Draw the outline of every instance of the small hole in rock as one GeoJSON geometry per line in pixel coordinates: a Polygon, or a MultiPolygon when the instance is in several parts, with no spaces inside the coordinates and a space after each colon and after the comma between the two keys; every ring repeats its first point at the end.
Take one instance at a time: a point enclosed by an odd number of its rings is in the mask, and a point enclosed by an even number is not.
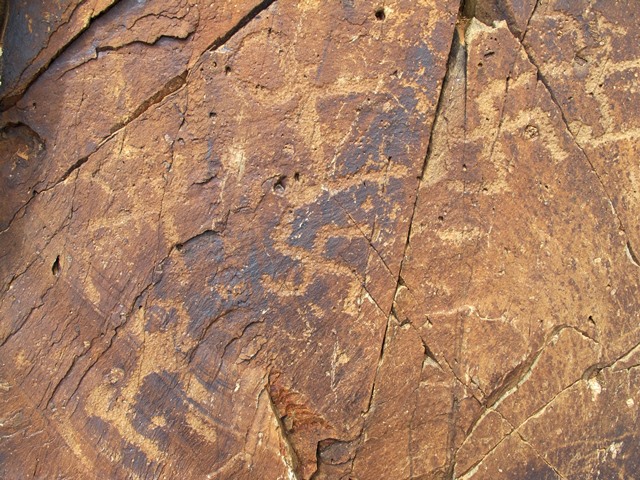
{"type": "Polygon", "coordinates": [[[227,65],[224,70],[225,70],[225,74],[228,75],[231,71],[231,67],[227,65]]]}
{"type": "Polygon", "coordinates": [[[525,137],[529,139],[531,139],[535,138],[539,135],[539,131],[537,127],[533,125],[527,125],[525,128],[525,137]]]}
{"type": "Polygon", "coordinates": [[[384,8],[380,8],[376,10],[375,15],[376,19],[380,21],[381,21],[385,20],[386,16],[385,10],[384,8]]]}
{"type": "Polygon", "coordinates": [[[438,215],[438,220],[440,221],[444,221],[444,218],[441,214],[439,217],[438,215]]]}
{"type": "Polygon", "coordinates": [[[177,244],[175,247],[178,252],[181,252],[183,249],[183,244],[179,243],[181,244],[177,244]]]}
{"type": "Polygon", "coordinates": [[[286,178],[286,176],[282,175],[284,176],[280,176],[276,182],[273,187],[274,192],[280,194],[284,193],[286,186],[285,182],[286,178]]]}
{"type": "Polygon", "coordinates": [[[213,112],[209,112],[209,117],[212,118],[216,117],[217,115],[217,113],[212,111],[213,112]]]}
{"type": "Polygon", "coordinates": [[[585,59],[577,55],[576,55],[575,59],[574,59],[576,63],[580,66],[582,66],[588,63],[589,62],[585,59]]]}
{"type": "Polygon", "coordinates": [[[52,268],[53,269],[51,269],[54,276],[58,277],[60,273],[61,267],[60,262],[60,258],[58,255],[53,263],[52,268]]]}
{"type": "Polygon", "coordinates": [[[295,172],[294,175],[294,179],[295,181],[299,181],[300,180],[300,176],[299,172],[295,172]]]}

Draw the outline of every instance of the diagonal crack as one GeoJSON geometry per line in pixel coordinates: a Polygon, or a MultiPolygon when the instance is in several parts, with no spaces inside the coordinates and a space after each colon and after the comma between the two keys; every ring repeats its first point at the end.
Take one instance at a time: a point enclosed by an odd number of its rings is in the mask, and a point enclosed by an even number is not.
{"type": "Polygon", "coordinates": [[[108,137],[100,143],[96,150],[128,125],[142,115],[152,107],[160,103],[166,98],[180,90],[185,86],[188,73],[188,69],[184,71],[167,82],[165,84],[161,89],[151,96],[136,108],[136,110],[132,113],[122,122],[113,126],[108,137]]]}
{"type": "MultiPolygon", "coordinates": [[[[124,315],[122,321],[113,328],[112,333],[105,348],[100,352],[98,352],[95,358],[88,365],[81,375],[75,387],[68,400],[71,400],[80,388],[81,384],[89,372],[114,344],[120,330],[128,321],[133,316],[136,306],[145,294],[162,280],[162,276],[153,279],[154,273],[158,271],[158,267],[164,264],[171,255],[174,250],[180,251],[186,245],[195,241],[204,236],[212,235],[217,235],[219,232],[207,229],[185,240],[181,243],[176,243],[169,249],[169,253],[150,270],[151,280],[136,296],[132,302],[127,314],[124,315]]],[[[77,359],[75,359],[65,377],[66,378],[75,364],[77,359]]],[[[50,400],[55,395],[51,394],[50,400]]],[[[90,343],[97,339],[93,338],[90,343]]],[[[230,312],[224,312],[225,315],[230,312]]]]}
{"type": "Polygon", "coordinates": [[[362,236],[368,243],[371,248],[377,255],[383,264],[388,273],[393,276],[393,273],[380,252],[374,245],[372,239],[365,233],[360,225],[356,221],[348,210],[333,196],[329,198],[331,198],[343,211],[348,218],[353,224],[360,232],[362,236]]]}
{"type": "MultiPolygon", "coordinates": [[[[612,368],[615,364],[633,351],[638,345],[616,360],[608,365],[597,368],[591,367],[587,368],[583,374],[573,382],[563,388],[558,392],[549,400],[543,405],[537,409],[518,425],[514,427],[495,407],[487,408],[486,413],[490,412],[494,412],[500,415],[513,429],[501,438],[486,454],[458,477],[461,480],[465,480],[472,477],[478,470],[483,461],[489,456],[507,439],[515,433],[520,436],[520,430],[530,421],[544,414],[548,407],[556,401],[563,394],[574,387],[581,382],[585,381],[587,377],[605,369],[612,368]]],[[[553,466],[547,463],[553,470],[553,466]]]]}
{"type": "MultiPolygon", "coordinates": [[[[525,41],[526,36],[529,31],[529,26],[539,7],[541,1],[537,0],[534,7],[526,23],[525,29],[521,36],[511,30],[511,26],[507,23],[507,28],[509,28],[512,35],[518,42],[521,46],[529,62],[536,68],[538,79],[547,92],[551,100],[557,108],[565,128],[576,146],[580,151],[584,159],[588,164],[590,169],[596,177],[603,193],[609,204],[618,224],[620,230],[627,236],[627,231],[622,219],[614,205],[613,199],[609,193],[607,188],[603,180],[595,166],[578,140],[570,128],[569,123],[564,110],[549,82],[536,61],[525,41]]],[[[468,15],[474,15],[476,0],[468,0],[463,3],[462,9],[468,15]]],[[[629,240],[627,239],[626,252],[632,263],[640,267],[640,263],[635,255],[629,240]]]]}
{"type": "MultiPolygon", "coordinates": [[[[51,56],[37,71],[33,73],[23,86],[20,86],[24,79],[25,74],[29,68],[34,63],[29,63],[22,72],[13,89],[3,93],[0,97],[0,109],[5,110],[15,105],[23,95],[47,70],[50,65],[56,60],[82,36],[98,20],[110,12],[115,7],[120,4],[120,0],[115,0],[114,2],[89,20],[72,38],[51,56]]],[[[71,21],[77,10],[77,9],[86,2],[82,1],[76,5],[70,15],[68,20],[57,27],[50,35],[46,45],[33,60],[37,60],[41,53],[47,49],[49,45],[49,41],[58,30],[66,25],[71,21]]]]}
{"type": "Polygon", "coordinates": [[[185,85],[187,72],[186,71],[167,82],[162,89],[157,92],[146,100],[127,118],[125,122],[113,126],[109,135],[99,142],[92,152],[79,159],[75,162],[56,180],[51,184],[40,190],[33,190],[32,194],[29,198],[13,215],[6,228],[0,232],[0,234],[4,233],[9,230],[20,213],[26,210],[32,201],[39,195],[54,189],[59,185],[65,182],[72,174],[80,169],[83,165],[89,161],[90,157],[100,150],[104,145],[112,139],[129,124],[134,121],[155,105],[161,103],[164,99],[178,91],[185,85]]]}
{"type": "Polygon", "coordinates": [[[626,247],[626,253],[630,260],[636,267],[640,267],[640,261],[638,257],[633,249],[629,240],[627,240],[626,247]]]}
{"type": "Polygon", "coordinates": [[[561,474],[556,467],[555,467],[535,448],[528,441],[518,430],[517,434],[521,441],[525,444],[530,447],[530,448],[535,454],[537,456],[562,480],[567,480],[566,477],[561,474]]]}
{"type": "MultiPolygon", "coordinates": [[[[582,157],[587,163],[590,169],[596,177],[602,191],[609,204],[618,224],[620,230],[627,236],[627,232],[624,223],[615,206],[612,198],[603,180],[595,166],[578,140],[570,128],[568,120],[562,107],[546,77],[525,43],[520,42],[521,46],[527,57],[529,62],[535,67],[537,71],[538,79],[547,92],[551,100],[557,108],[565,128],[567,132],[580,152],[582,157]]],[[[631,252],[630,256],[633,263],[638,264],[637,260],[631,252]]],[[[627,237],[627,251],[633,252],[628,239],[627,237]]]]}
{"type": "Polygon", "coordinates": [[[368,414],[371,409],[376,389],[376,384],[379,374],[381,366],[382,361],[384,356],[385,348],[388,338],[388,334],[390,326],[391,320],[393,318],[398,321],[395,315],[395,313],[392,306],[392,311],[388,316],[384,332],[377,363],[376,368],[366,409],[362,414],[368,414]]]}
{"type": "Polygon", "coordinates": [[[528,32],[531,21],[536,13],[539,5],[540,4],[540,0],[536,0],[536,2],[528,19],[525,26],[524,31],[521,37],[520,41],[521,45],[523,43],[528,32]]]}
{"type": "Polygon", "coordinates": [[[157,45],[160,41],[165,40],[188,41],[193,37],[194,33],[190,32],[185,36],[161,35],[151,41],[141,40],[135,40],[116,46],[107,45],[101,46],[96,46],[94,49],[93,55],[87,58],[83,58],[76,64],[70,67],[57,76],[56,81],[61,81],[65,76],[90,63],[99,60],[101,52],[114,52],[137,44],[149,46],[149,47],[157,45]]]}
{"type": "Polygon", "coordinates": [[[218,49],[226,43],[237,33],[257,17],[265,10],[269,8],[277,0],[263,0],[252,9],[243,17],[229,30],[224,34],[215,39],[207,48],[206,51],[213,51],[218,49]]]}
{"type": "Polygon", "coordinates": [[[420,189],[426,175],[426,171],[433,151],[433,146],[434,134],[438,122],[441,115],[445,96],[446,88],[451,80],[451,73],[458,60],[458,54],[463,47],[459,32],[455,28],[447,63],[447,67],[441,83],[440,92],[436,106],[434,117],[431,127],[427,150],[423,163],[416,190],[414,202],[409,220],[409,226],[406,239],[393,298],[394,303],[398,292],[402,284],[402,272],[408,249],[410,243],[415,214],[416,214],[420,189]]]}
{"type": "MultiPolygon", "coordinates": [[[[34,198],[41,193],[51,190],[67,180],[69,176],[87,162],[91,156],[97,152],[101,147],[134,121],[155,105],[162,103],[165,99],[181,90],[185,87],[191,69],[185,69],[184,71],[170,80],[157,92],[146,100],[124,121],[113,126],[110,130],[110,134],[101,141],[92,152],[78,160],[66,170],[64,174],[51,185],[39,191],[35,191],[29,199],[15,212],[7,226],[0,234],[4,233],[9,230],[21,211],[25,210],[34,198]]],[[[214,51],[220,48],[261,13],[273,4],[277,0],[264,0],[257,5],[244,16],[230,29],[224,34],[213,41],[205,51],[214,51]]],[[[106,13],[106,11],[97,16],[94,20],[106,13]]]]}
{"type": "MultiPolygon", "coordinates": [[[[384,355],[391,323],[394,319],[397,323],[400,323],[397,317],[395,308],[396,300],[399,290],[404,284],[402,273],[404,262],[406,258],[411,236],[413,223],[417,207],[420,187],[425,176],[429,161],[431,157],[433,149],[433,141],[435,128],[442,111],[446,88],[451,80],[450,76],[454,66],[457,63],[459,51],[462,46],[459,33],[456,28],[452,37],[447,63],[446,69],[441,80],[439,96],[430,129],[427,151],[422,165],[421,172],[416,189],[414,202],[409,220],[409,226],[401,260],[390,310],[387,315],[387,320],[380,347],[377,365],[366,410],[362,413],[365,415],[369,413],[372,406],[381,365],[384,355]]],[[[360,435],[360,441],[362,441],[362,434],[364,431],[364,427],[360,435]]]]}
{"type": "Polygon", "coordinates": [[[285,449],[285,452],[280,452],[289,472],[288,472],[290,480],[296,480],[299,478],[296,472],[298,471],[299,462],[291,441],[287,434],[287,431],[283,423],[279,412],[269,391],[269,385],[268,382],[263,391],[266,395],[269,402],[270,409],[275,419],[281,434],[285,449]]]}

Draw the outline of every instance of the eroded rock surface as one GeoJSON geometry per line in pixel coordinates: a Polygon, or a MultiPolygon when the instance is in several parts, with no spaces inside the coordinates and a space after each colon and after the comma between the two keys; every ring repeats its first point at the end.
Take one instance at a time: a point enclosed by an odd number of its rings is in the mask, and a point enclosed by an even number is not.
{"type": "Polygon", "coordinates": [[[637,37],[632,8],[624,2],[386,0],[382,3],[354,1],[68,1],[52,6],[10,1],[2,91],[0,246],[0,401],[3,477],[288,479],[627,478],[637,473],[640,335],[639,304],[638,146],[637,37]]]}

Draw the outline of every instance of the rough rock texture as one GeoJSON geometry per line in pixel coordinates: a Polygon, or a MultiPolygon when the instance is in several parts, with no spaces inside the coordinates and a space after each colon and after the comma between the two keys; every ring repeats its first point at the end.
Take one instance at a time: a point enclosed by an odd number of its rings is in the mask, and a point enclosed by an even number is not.
{"type": "Polygon", "coordinates": [[[640,266],[633,247],[640,245],[640,110],[637,8],[631,1],[452,0],[210,1],[69,0],[49,3],[14,0],[9,5],[1,95],[0,174],[0,476],[7,478],[426,479],[534,479],[631,478],[639,473],[640,266]]]}

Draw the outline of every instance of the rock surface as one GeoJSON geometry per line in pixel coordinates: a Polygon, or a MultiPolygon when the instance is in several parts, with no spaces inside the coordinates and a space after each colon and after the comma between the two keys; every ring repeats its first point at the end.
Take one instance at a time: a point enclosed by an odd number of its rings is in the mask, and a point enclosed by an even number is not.
{"type": "Polygon", "coordinates": [[[640,245],[638,39],[632,2],[603,1],[451,0],[211,1],[68,0],[54,3],[10,1],[2,87],[0,243],[0,474],[3,478],[428,479],[631,478],[640,471],[638,439],[640,391],[640,266],[633,247],[640,245]]]}

